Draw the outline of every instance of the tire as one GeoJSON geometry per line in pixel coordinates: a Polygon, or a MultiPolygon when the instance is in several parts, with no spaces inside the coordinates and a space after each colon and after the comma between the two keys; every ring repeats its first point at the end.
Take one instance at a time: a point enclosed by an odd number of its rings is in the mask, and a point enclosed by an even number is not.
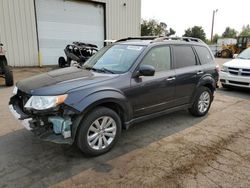
{"type": "Polygon", "coordinates": [[[11,67],[5,66],[4,67],[5,82],[6,86],[13,86],[13,74],[10,68],[11,67]]]}
{"type": "Polygon", "coordinates": [[[221,55],[222,58],[229,58],[231,55],[230,51],[228,50],[222,50],[221,55]]]}
{"type": "Polygon", "coordinates": [[[229,86],[225,84],[221,84],[223,88],[228,89],[229,87],[229,86]]]}
{"type": "Polygon", "coordinates": [[[66,64],[66,61],[64,57],[59,57],[58,62],[58,64],[60,68],[64,68],[66,64]]]}
{"type": "Polygon", "coordinates": [[[213,95],[210,89],[206,87],[202,86],[203,87],[198,88],[198,91],[197,89],[195,100],[191,108],[189,108],[189,112],[194,116],[199,117],[205,116],[208,112],[210,108],[212,100],[212,95],[213,95]],[[208,100],[202,99],[202,97],[204,97],[207,96],[208,98],[208,100]],[[203,109],[201,108],[202,104],[205,105],[202,107],[204,107],[203,109]],[[203,103],[202,102],[200,101],[203,101],[203,103]]]}
{"type": "Polygon", "coordinates": [[[66,66],[69,67],[70,67],[72,59],[68,57],[67,56],[66,66]]]}
{"type": "Polygon", "coordinates": [[[103,107],[99,107],[94,109],[89,113],[86,116],[82,121],[78,130],[77,134],[76,143],[79,149],[85,154],[89,156],[95,156],[103,154],[107,152],[115,145],[119,138],[121,133],[121,129],[122,127],[120,118],[117,113],[112,110],[108,108],[103,107]],[[105,127],[99,126],[100,130],[98,130],[98,128],[97,124],[101,125],[103,121],[104,123],[106,117],[106,125],[108,125],[106,129],[105,127]],[[106,143],[105,145],[105,141],[106,139],[106,143]],[[98,123],[95,122],[100,122],[98,123]],[[103,128],[102,130],[100,129],[103,128]],[[92,142],[92,147],[91,145],[92,142]]]}

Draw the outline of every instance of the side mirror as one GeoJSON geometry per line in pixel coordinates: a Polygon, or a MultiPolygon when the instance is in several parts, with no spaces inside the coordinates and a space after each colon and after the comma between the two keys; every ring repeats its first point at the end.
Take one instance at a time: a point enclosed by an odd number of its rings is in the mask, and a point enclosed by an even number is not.
{"type": "Polygon", "coordinates": [[[233,57],[233,59],[237,58],[238,54],[234,54],[233,57]]]}
{"type": "Polygon", "coordinates": [[[155,68],[153,66],[149,65],[141,65],[139,69],[138,76],[154,76],[155,72],[155,68]]]}

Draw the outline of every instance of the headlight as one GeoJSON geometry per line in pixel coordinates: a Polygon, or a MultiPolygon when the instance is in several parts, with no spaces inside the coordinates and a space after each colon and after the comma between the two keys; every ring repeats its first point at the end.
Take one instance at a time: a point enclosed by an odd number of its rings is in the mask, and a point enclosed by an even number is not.
{"type": "Polygon", "coordinates": [[[228,72],[228,67],[224,66],[223,66],[221,70],[223,72],[228,72]]]}
{"type": "Polygon", "coordinates": [[[65,101],[68,95],[66,93],[65,95],[53,96],[32,96],[27,102],[24,107],[28,109],[43,110],[49,109],[57,106],[65,101]]]}

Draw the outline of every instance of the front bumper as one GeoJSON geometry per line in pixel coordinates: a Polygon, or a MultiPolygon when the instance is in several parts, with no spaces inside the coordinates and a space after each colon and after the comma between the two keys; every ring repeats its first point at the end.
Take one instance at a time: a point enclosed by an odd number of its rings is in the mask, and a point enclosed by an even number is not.
{"type": "Polygon", "coordinates": [[[13,116],[20,121],[20,122],[27,130],[31,131],[32,129],[30,126],[29,120],[30,122],[32,119],[33,118],[28,118],[24,119],[24,117],[22,117],[21,113],[18,113],[17,110],[14,109],[13,105],[9,105],[9,109],[13,116]]]}
{"type": "Polygon", "coordinates": [[[220,75],[220,82],[225,85],[235,86],[237,87],[250,88],[250,77],[246,76],[237,75],[233,75],[227,72],[222,72],[221,70],[220,75]]]}
{"type": "Polygon", "coordinates": [[[47,141],[59,144],[73,144],[73,140],[70,135],[68,138],[63,138],[65,137],[61,134],[55,134],[53,127],[54,126],[53,122],[49,122],[48,119],[51,117],[56,117],[53,115],[47,115],[39,117],[38,115],[34,116],[26,114],[22,110],[19,106],[15,99],[12,98],[10,103],[9,105],[9,109],[10,111],[17,120],[19,120],[22,125],[28,130],[32,132],[39,138],[45,141],[47,141]]]}

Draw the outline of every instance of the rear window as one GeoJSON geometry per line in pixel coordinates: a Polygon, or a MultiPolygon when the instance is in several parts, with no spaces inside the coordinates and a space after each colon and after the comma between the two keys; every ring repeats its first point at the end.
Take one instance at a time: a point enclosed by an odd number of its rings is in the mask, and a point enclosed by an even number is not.
{"type": "Polygon", "coordinates": [[[206,47],[200,46],[194,46],[195,49],[199,57],[201,64],[207,64],[212,62],[213,60],[213,59],[209,51],[206,47]]]}
{"type": "Polygon", "coordinates": [[[196,65],[196,58],[194,53],[192,47],[188,46],[173,46],[174,55],[175,61],[175,68],[180,68],[185,67],[192,66],[196,65]]]}

